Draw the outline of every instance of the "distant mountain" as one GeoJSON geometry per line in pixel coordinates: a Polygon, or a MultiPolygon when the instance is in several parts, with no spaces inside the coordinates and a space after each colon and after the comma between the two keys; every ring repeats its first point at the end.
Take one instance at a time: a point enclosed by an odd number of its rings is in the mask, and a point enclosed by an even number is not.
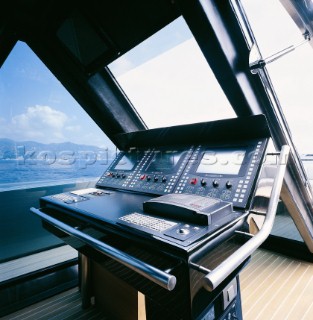
{"type": "Polygon", "coordinates": [[[76,156],[86,154],[95,154],[102,158],[109,156],[111,158],[115,150],[109,150],[89,145],[81,145],[69,142],[62,143],[58,143],[44,144],[33,141],[16,141],[4,138],[0,138],[0,160],[15,159],[22,159],[28,158],[37,159],[44,156],[49,158],[54,156],[67,155],[71,155],[76,156]]]}
{"type": "Polygon", "coordinates": [[[13,141],[9,139],[0,139],[0,159],[15,159],[16,157],[16,152],[15,145],[14,141],[13,141]]]}

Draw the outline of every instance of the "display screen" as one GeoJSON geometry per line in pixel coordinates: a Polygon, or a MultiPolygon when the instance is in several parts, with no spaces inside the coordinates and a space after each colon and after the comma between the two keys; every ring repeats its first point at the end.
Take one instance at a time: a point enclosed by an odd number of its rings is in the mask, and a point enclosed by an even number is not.
{"type": "Polygon", "coordinates": [[[134,153],[132,154],[125,154],[119,161],[115,166],[113,169],[115,170],[128,171],[133,170],[138,160],[138,154],[134,153]]]}
{"type": "Polygon", "coordinates": [[[151,172],[157,172],[161,171],[162,172],[171,171],[176,165],[181,157],[183,153],[182,151],[158,151],[156,152],[155,152],[153,157],[146,171],[151,172]]]}
{"type": "Polygon", "coordinates": [[[233,150],[218,150],[206,151],[203,155],[199,165],[196,171],[198,173],[217,174],[234,175],[238,174],[245,158],[246,150],[237,150],[231,149],[233,150]]]}

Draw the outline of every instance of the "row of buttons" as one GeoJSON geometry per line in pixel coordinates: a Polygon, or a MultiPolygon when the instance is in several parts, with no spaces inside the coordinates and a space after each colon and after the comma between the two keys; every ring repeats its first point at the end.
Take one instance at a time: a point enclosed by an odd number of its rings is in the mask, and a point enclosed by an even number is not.
{"type": "Polygon", "coordinates": [[[249,181],[250,177],[248,180],[240,180],[236,190],[236,192],[233,199],[233,202],[237,202],[242,203],[244,198],[247,191],[249,181]]]}
{"type": "Polygon", "coordinates": [[[188,176],[187,176],[185,177],[184,177],[181,179],[179,184],[177,188],[176,189],[175,193],[182,193],[182,191],[185,187],[187,183],[188,179],[188,176]]]}
{"type": "MultiPolygon", "coordinates": [[[[144,181],[144,180],[149,181],[151,181],[151,177],[150,175],[142,174],[141,176],[140,174],[139,180],[144,181]]],[[[154,182],[158,182],[159,181],[159,177],[158,175],[154,175],[153,180],[154,182]]],[[[167,177],[166,176],[162,176],[161,180],[162,182],[166,182],[167,181],[167,177]]]]}
{"type": "MultiPolygon", "coordinates": [[[[200,146],[198,146],[195,150],[195,151],[192,157],[190,158],[188,166],[186,168],[186,172],[185,172],[183,177],[182,177],[178,186],[176,189],[175,193],[182,193],[189,179],[188,174],[191,168],[192,162],[193,164],[198,157],[200,149],[200,146]]],[[[196,184],[197,182],[197,178],[193,178],[194,180],[191,179],[190,182],[192,184],[196,184]]]]}
{"type": "Polygon", "coordinates": [[[169,182],[164,190],[165,193],[170,193],[172,190],[178,177],[178,175],[174,176],[172,176],[169,182]]]}
{"type": "Polygon", "coordinates": [[[125,179],[127,177],[125,173],[121,173],[107,172],[106,175],[108,177],[116,178],[120,178],[125,179]]]}
{"type": "Polygon", "coordinates": [[[170,181],[168,185],[165,189],[164,192],[166,193],[170,193],[174,187],[175,183],[177,180],[177,179],[185,167],[186,164],[190,157],[192,153],[192,147],[191,147],[188,152],[184,159],[183,160],[175,176],[172,176],[172,180],[171,178],[170,181]]]}
{"type": "Polygon", "coordinates": [[[262,145],[262,141],[259,141],[257,145],[256,149],[253,155],[246,177],[244,179],[246,180],[240,180],[236,190],[236,192],[233,199],[233,202],[236,202],[243,203],[243,202],[245,198],[249,183],[250,183],[253,172],[255,169],[255,165],[262,145]]]}
{"type": "MultiPolygon", "coordinates": [[[[220,184],[218,180],[214,179],[212,182],[212,186],[215,188],[219,187],[219,183],[220,184]]],[[[190,183],[190,184],[195,185],[198,183],[198,178],[191,178],[190,183]]],[[[202,178],[200,182],[201,186],[205,187],[207,185],[207,181],[206,180],[202,178]]],[[[232,188],[232,184],[231,181],[228,180],[225,185],[227,189],[228,189],[232,188]]]]}
{"type": "Polygon", "coordinates": [[[137,186],[137,182],[140,178],[141,174],[142,169],[143,171],[144,166],[146,166],[147,162],[151,159],[152,155],[152,153],[148,154],[146,154],[141,160],[138,165],[135,169],[133,173],[129,179],[127,179],[129,184],[130,189],[131,188],[135,188],[137,186]],[[134,175],[134,177],[133,181],[132,179],[134,175]]]}

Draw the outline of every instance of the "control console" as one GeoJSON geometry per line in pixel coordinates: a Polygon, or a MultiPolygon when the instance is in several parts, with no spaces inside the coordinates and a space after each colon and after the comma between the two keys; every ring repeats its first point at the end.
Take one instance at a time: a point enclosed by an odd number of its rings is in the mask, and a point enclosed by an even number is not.
{"type": "Polygon", "coordinates": [[[98,181],[97,186],[102,187],[107,187],[159,195],[165,194],[173,192],[193,152],[193,146],[187,147],[166,147],[146,149],[132,149],[127,152],[120,152],[107,170],[98,181]]]}
{"type": "Polygon", "coordinates": [[[175,188],[173,193],[182,193],[193,194],[221,199],[222,200],[232,202],[235,207],[245,208],[250,197],[262,162],[266,146],[266,139],[258,139],[235,143],[230,146],[198,145],[195,150],[175,188]]]}
{"type": "MultiPolygon", "coordinates": [[[[95,187],[41,197],[41,209],[31,210],[44,220],[46,228],[88,257],[105,261],[107,270],[114,275],[146,295],[147,318],[241,319],[240,281],[237,275],[245,263],[240,259],[239,267],[232,268],[212,292],[204,290],[212,279],[212,273],[208,270],[221,261],[220,257],[228,250],[234,232],[244,226],[259,174],[270,134],[265,117],[260,115],[216,121],[123,133],[118,134],[112,138],[120,152],[100,178],[95,187]],[[177,285],[173,291],[172,280],[177,278],[177,285]],[[170,291],[160,290],[156,284],[170,291]],[[156,285],[151,286],[152,280],[156,285]]],[[[94,270],[96,278],[99,273],[94,270]]]]}
{"type": "Polygon", "coordinates": [[[160,195],[172,193],[182,194],[192,194],[211,197],[230,202],[237,208],[245,208],[251,197],[253,188],[263,159],[268,139],[252,139],[254,140],[234,141],[229,144],[204,144],[184,146],[164,146],[156,148],[133,148],[128,151],[120,152],[107,170],[98,181],[97,186],[102,187],[125,190],[156,195],[160,195]]]}

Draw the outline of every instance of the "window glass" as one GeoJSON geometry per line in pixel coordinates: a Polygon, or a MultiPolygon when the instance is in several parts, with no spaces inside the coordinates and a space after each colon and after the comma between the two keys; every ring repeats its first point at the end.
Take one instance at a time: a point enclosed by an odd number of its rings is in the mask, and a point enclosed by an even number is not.
{"type": "Polygon", "coordinates": [[[25,43],[18,42],[0,70],[0,190],[16,187],[22,187],[39,183],[52,183],[56,181],[97,178],[105,170],[115,153],[115,147],[66,90],[25,43]]]}
{"type": "MultiPolygon", "coordinates": [[[[311,154],[313,150],[313,143],[311,138],[312,122],[312,89],[311,80],[313,72],[313,47],[308,43],[299,47],[290,53],[267,65],[267,69],[269,73],[274,87],[291,131],[292,137],[295,145],[300,155],[311,154]]],[[[285,9],[279,1],[263,0],[242,0],[246,12],[262,54],[264,59],[265,58],[290,46],[298,44],[305,39],[300,31],[285,9]]]]}
{"type": "MultiPolygon", "coordinates": [[[[301,158],[309,179],[312,185],[313,173],[313,159],[312,155],[313,151],[313,142],[311,137],[312,125],[312,89],[311,80],[313,72],[313,47],[308,43],[299,47],[293,51],[266,66],[268,71],[273,85],[289,127],[294,144],[301,158]]],[[[266,58],[292,45],[297,45],[303,42],[304,38],[300,30],[279,1],[265,0],[242,0],[246,12],[263,58],[266,58]]],[[[300,241],[302,240],[284,204],[280,203],[277,213],[276,219],[272,233],[274,235],[300,241]]]]}
{"type": "Polygon", "coordinates": [[[234,112],[186,24],[182,17],[178,19],[112,63],[109,67],[126,94],[149,128],[200,122],[235,117],[234,112]]]}

